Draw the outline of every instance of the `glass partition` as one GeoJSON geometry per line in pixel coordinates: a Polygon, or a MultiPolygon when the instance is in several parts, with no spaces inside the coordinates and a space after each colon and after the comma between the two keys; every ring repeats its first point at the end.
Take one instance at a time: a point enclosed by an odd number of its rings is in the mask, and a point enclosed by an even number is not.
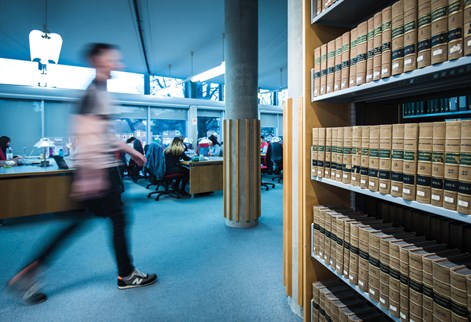
{"type": "Polygon", "coordinates": [[[146,136],[147,130],[147,107],[128,106],[123,105],[119,106],[115,106],[113,110],[113,116],[112,114],[114,130],[117,136],[120,140],[125,141],[130,137],[135,137],[141,141],[143,146],[148,144],[147,135],[146,136]]]}
{"type": "Polygon", "coordinates": [[[188,110],[179,108],[175,109],[167,108],[162,108],[150,108],[150,130],[151,136],[153,141],[161,142],[165,145],[169,145],[175,136],[181,136],[186,137],[187,133],[187,122],[188,110]]]}
{"type": "Polygon", "coordinates": [[[41,129],[41,112],[44,105],[41,101],[24,100],[14,99],[0,99],[0,136],[4,135],[10,137],[14,155],[39,155],[40,151],[33,146],[40,139],[42,134],[41,129]]]}

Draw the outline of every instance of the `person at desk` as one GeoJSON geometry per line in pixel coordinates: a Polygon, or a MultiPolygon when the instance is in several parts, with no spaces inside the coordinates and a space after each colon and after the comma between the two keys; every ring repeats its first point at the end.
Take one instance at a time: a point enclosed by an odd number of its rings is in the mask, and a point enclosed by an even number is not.
{"type": "Polygon", "coordinates": [[[262,135],[260,138],[260,150],[262,154],[265,154],[267,151],[269,144],[265,139],[264,135],[263,137],[262,135]]]}
{"type": "Polygon", "coordinates": [[[222,149],[221,145],[218,141],[216,136],[215,135],[211,135],[208,139],[210,140],[209,154],[212,156],[221,156],[222,153],[222,149]]]}
{"type": "Polygon", "coordinates": [[[11,152],[11,148],[10,146],[11,140],[9,137],[5,136],[1,136],[0,139],[0,161],[5,161],[9,159],[15,162],[14,165],[17,165],[19,161],[20,163],[22,158],[18,156],[8,155],[9,151],[8,150],[10,147],[10,153],[13,153],[11,152]]]}
{"type": "Polygon", "coordinates": [[[6,158],[7,153],[7,149],[9,146],[11,141],[9,137],[5,136],[1,136],[0,139],[0,161],[4,161],[7,160],[7,156],[6,158]]]}
{"type": "MultiPolygon", "coordinates": [[[[117,287],[121,290],[150,285],[156,282],[158,275],[143,273],[136,269],[133,263],[128,243],[127,226],[127,219],[121,197],[123,187],[115,156],[115,151],[122,151],[130,154],[132,159],[141,167],[146,161],[145,157],[123,142],[117,141],[115,135],[110,131],[112,124],[110,116],[112,112],[113,102],[111,95],[106,92],[106,81],[111,78],[111,71],[121,68],[121,55],[119,49],[113,45],[99,43],[90,45],[87,51],[87,58],[96,71],[96,77],[89,86],[79,103],[77,112],[73,119],[74,135],[77,139],[78,148],[75,157],[75,164],[76,168],[73,180],[71,197],[82,205],[89,213],[109,219],[112,224],[112,230],[111,238],[118,270],[117,287]]],[[[50,240],[44,243],[37,253],[7,284],[8,288],[20,296],[25,303],[30,305],[44,302],[48,297],[40,291],[37,285],[38,272],[47,266],[54,258],[55,253],[59,250],[77,229],[82,227],[92,217],[84,213],[74,216],[75,221],[65,227],[50,240]]]]}
{"type": "Polygon", "coordinates": [[[176,190],[183,195],[189,195],[186,191],[186,187],[189,181],[189,170],[180,164],[180,160],[188,161],[192,159],[185,154],[185,147],[183,141],[181,137],[175,137],[172,142],[171,145],[164,150],[166,170],[166,174],[181,174],[183,175],[180,181],[177,182],[174,188],[176,190]],[[181,187],[177,186],[181,183],[181,187]]]}

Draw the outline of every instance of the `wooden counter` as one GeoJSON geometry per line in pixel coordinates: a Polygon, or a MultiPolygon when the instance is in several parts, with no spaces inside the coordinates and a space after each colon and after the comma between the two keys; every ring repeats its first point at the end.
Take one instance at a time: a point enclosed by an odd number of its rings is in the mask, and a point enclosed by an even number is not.
{"type": "Polygon", "coordinates": [[[56,165],[47,167],[31,166],[17,166],[9,168],[0,168],[0,219],[58,212],[72,210],[78,208],[75,204],[71,202],[69,197],[71,180],[72,170],[59,170],[56,165]]]}
{"type": "Polygon", "coordinates": [[[190,185],[190,194],[194,195],[195,194],[221,190],[223,189],[223,157],[209,157],[208,160],[202,161],[181,161],[182,164],[188,166],[190,179],[189,181],[190,185]]]}

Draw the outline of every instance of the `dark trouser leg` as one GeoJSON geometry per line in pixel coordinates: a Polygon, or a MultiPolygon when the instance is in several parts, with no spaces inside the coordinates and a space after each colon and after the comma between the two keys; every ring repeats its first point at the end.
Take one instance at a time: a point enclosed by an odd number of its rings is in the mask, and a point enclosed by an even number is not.
{"type": "Polygon", "coordinates": [[[182,177],[181,182],[181,190],[184,191],[185,191],[187,185],[189,181],[189,171],[187,169],[183,169],[186,171],[183,171],[184,176],[182,177]]]}
{"type": "Polygon", "coordinates": [[[83,224],[86,220],[86,218],[83,218],[72,223],[68,225],[55,236],[38,254],[32,262],[38,261],[40,265],[48,263],[52,258],[55,253],[64,246],[67,241],[70,241],[70,238],[73,232],[77,231],[83,224]]]}
{"type": "Polygon", "coordinates": [[[122,210],[118,212],[110,215],[113,227],[113,243],[115,255],[116,260],[118,268],[118,275],[123,277],[131,274],[134,269],[129,251],[128,241],[126,228],[127,224],[125,216],[122,210]]]}

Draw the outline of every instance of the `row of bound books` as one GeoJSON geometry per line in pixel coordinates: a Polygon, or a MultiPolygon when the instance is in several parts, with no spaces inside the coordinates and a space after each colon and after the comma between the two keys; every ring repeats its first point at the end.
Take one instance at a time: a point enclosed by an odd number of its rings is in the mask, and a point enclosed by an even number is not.
{"type": "Polygon", "coordinates": [[[460,121],[417,123],[387,125],[319,128],[312,128],[311,167],[311,176],[329,178],[343,183],[409,200],[414,200],[466,214],[471,214],[471,120],[460,121]]]}
{"type": "Polygon", "coordinates": [[[438,316],[440,321],[455,321],[466,322],[471,316],[471,254],[458,248],[450,248],[446,245],[405,230],[360,212],[340,208],[317,206],[313,208],[314,225],[313,236],[314,254],[322,259],[335,270],[363,291],[368,293],[371,300],[378,303],[401,321],[435,321],[438,316]]]}
{"type": "Polygon", "coordinates": [[[471,54],[471,0],[401,0],[379,12],[350,31],[314,50],[314,76],[313,93],[314,97],[410,71],[457,58],[471,54]]]}

